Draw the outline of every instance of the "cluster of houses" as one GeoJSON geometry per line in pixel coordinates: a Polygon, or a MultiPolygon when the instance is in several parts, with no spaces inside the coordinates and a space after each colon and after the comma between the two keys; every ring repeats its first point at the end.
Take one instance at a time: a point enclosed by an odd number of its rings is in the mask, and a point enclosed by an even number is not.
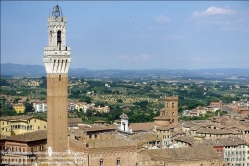
{"type": "MultiPolygon", "coordinates": [[[[82,159],[84,165],[108,165],[112,166],[129,165],[145,166],[162,165],[181,165],[185,166],[192,165],[212,165],[216,166],[220,165],[224,166],[229,165],[240,165],[249,166],[249,114],[230,114],[212,117],[206,120],[186,121],[178,121],[178,99],[175,97],[165,99],[165,108],[161,109],[159,117],[154,118],[154,122],[138,123],[129,123],[129,117],[124,113],[120,115],[120,119],[113,124],[106,124],[105,121],[97,121],[93,124],[84,124],[81,118],[68,118],[68,139],[69,151],[78,154],[78,158],[82,159]]],[[[29,116],[14,116],[10,117],[0,117],[1,129],[0,149],[4,155],[0,158],[3,163],[15,162],[19,164],[30,162],[33,160],[32,156],[26,155],[31,153],[37,158],[35,162],[39,162],[38,152],[44,152],[45,155],[47,150],[47,136],[46,131],[47,125],[46,121],[29,116]],[[21,152],[21,157],[16,152],[21,152]],[[15,151],[15,157],[11,154],[15,151]]],[[[88,104],[84,103],[77,103],[75,108],[85,110],[84,106],[88,104]]]]}
{"type": "Polygon", "coordinates": [[[203,107],[199,106],[194,109],[190,110],[184,110],[182,114],[182,116],[191,117],[197,117],[207,114],[208,111],[212,112],[216,112],[218,110],[222,110],[222,104],[223,106],[222,102],[210,102],[210,105],[206,107],[203,107]]]}
{"type": "MultiPolygon", "coordinates": [[[[69,102],[68,105],[68,111],[78,110],[79,111],[83,111],[85,114],[87,110],[90,109],[93,111],[106,113],[110,112],[110,110],[109,106],[105,106],[103,107],[99,106],[95,106],[95,104],[94,103],[78,102],[69,102]]],[[[24,113],[25,109],[25,105],[24,104],[26,101],[26,99],[22,99],[18,100],[16,104],[13,103],[13,102],[15,98],[13,97],[9,97],[6,99],[6,103],[10,104],[17,113],[24,113]]],[[[47,101],[45,100],[31,100],[28,102],[32,103],[33,107],[33,112],[37,113],[38,112],[47,112],[47,101]]]]}
{"type": "MultiPolygon", "coordinates": [[[[184,131],[178,132],[183,128],[178,123],[178,114],[177,97],[173,97],[166,100],[165,108],[160,111],[160,116],[156,117],[153,122],[141,123],[129,123],[129,117],[125,114],[120,115],[120,123],[112,124],[107,124],[102,121],[96,121],[95,124],[83,124],[81,118],[68,118],[68,150],[73,153],[68,153],[68,155],[72,154],[76,155],[82,161],[81,165],[98,165],[102,166],[107,165],[111,166],[130,165],[142,166],[163,165],[174,165],[178,164],[187,166],[191,163],[195,165],[207,164],[210,165],[223,165],[227,163],[220,159],[217,152],[211,146],[207,147],[193,148],[189,149],[185,148],[177,148],[173,149],[168,147],[171,143],[173,137],[179,136],[183,135],[184,131]],[[189,153],[187,158],[182,154],[189,153]]],[[[14,116],[10,117],[1,117],[0,122],[3,126],[1,130],[0,149],[2,154],[1,158],[1,163],[16,163],[13,165],[23,165],[29,162],[36,162],[37,166],[44,157],[39,155],[47,154],[48,149],[47,144],[46,121],[28,116],[14,116]]],[[[74,159],[71,165],[75,164],[75,156],[74,159]]]]}
{"type": "MultiPolygon", "coordinates": [[[[189,121],[191,122],[181,121],[177,124],[162,125],[156,122],[136,123],[129,123],[129,117],[123,113],[120,117],[120,123],[111,125],[98,121],[94,125],[84,124],[80,118],[68,118],[69,148],[73,154],[83,152],[82,161],[85,160],[84,164],[100,165],[100,163],[107,165],[114,166],[117,162],[121,165],[133,165],[142,166],[163,165],[212,165],[216,166],[220,165],[224,166],[229,165],[249,165],[249,115],[229,114],[222,116],[211,117],[207,120],[189,121]]],[[[2,126],[0,138],[0,150],[2,153],[1,159],[2,163],[15,163],[18,165],[34,161],[31,155],[37,155],[39,151],[46,155],[47,147],[46,120],[41,120],[31,116],[14,116],[10,117],[1,117],[0,122],[2,126]]],[[[40,155],[35,157],[39,159],[40,155]]]]}
{"type": "MultiPolygon", "coordinates": [[[[185,110],[182,112],[182,116],[189,117],[197,117],[202,116],[208,113],[209,111],[214,113],[218,110],[223,111],[223,105],[225,105],[221,102],[211,102],[209,106],[205,107],[199,106],[194,109],[190,110],[185,110]]],[[[232,110],[233,113],[235,113],[237,112],[241,114],[248,114],[249,112],[249,102],[247,101],[233,101],[229,106],[232,110]]]]}

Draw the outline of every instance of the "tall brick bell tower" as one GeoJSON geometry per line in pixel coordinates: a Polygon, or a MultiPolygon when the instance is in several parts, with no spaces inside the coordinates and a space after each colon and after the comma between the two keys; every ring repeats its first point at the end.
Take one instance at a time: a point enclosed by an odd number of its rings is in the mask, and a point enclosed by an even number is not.
{"type": "Polygon", "coordinates": [[[178,125],[178,96],[172,96],[170,97],[165,97],[165,106],[160,111],[160,116],[154,118],[154,123],[155,121],[158,125],[162,125],[167,126],[171,124],[176,125],[178,125]]]}
{"type": "Polygon", "coordinates": [[[66,19],[63,15],[61,7],[57,5],[53,8],[52,15],[48,19],[48,32],[49,46],[44,47],[44,62],[46,70],[47,76],[47,146],[54,152],[65,152],[68,148],[68,129],[67,131],[68,123],[67,105],[68,101],[68,71],[71,59],[70,56],[70,47],[66,47],[66,19]]]}

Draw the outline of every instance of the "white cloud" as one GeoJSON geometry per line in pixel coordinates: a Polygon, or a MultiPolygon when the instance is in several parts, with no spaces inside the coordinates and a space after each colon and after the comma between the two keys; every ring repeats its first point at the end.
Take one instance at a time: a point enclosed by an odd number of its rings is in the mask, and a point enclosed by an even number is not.
{"type": "Polygon", "coordinates": [[[123,60],[129,59],[129,56],[127,55],[122,55],[118,57],[118,59],[123,60]]]}
{"type": "Polygon", "coordinates": [[[194,21],[198,27],[205,27],[209,28],[214,27],[218,27],[223,30],[239,30],[248,31],[248,27],[247,29],[249,23],[248,14],[247,15],[248,10],[246,11],[236,11],[232,9],[227,7],[221,8],[212,6],[212,7],[207,8],[205,11],[199,12],[195,12],[186,20],[189,21],[194,21]]]}
{"type": "Polygon", "coordinates": [[[150,60],[150,56],[146,54],[142,54],[144,55],[140,55],[140,59],[143,60],[150,60]]]}
{"type": "Polygon", "coordinates": [[[137,61],[142,61],[140,60],[145,61],[151,60],[150,59],[149,55],[145,54],[143,54],[138,56],[132,57],[132,60],[137,61]]]}
{"type": "Polygon", "coordinates": [[[200,12],[195,12],[190,16],[193,17],[201,17],[205,16],[218,15],[230,15],[235,13],[235,11],[231,9],[227,8],[220,8],[212,6],[213,7],[209,7],[206,11],[200,12]]]}
{"type": "Polygon", "coordinates": [[[163,23],[165,22],[169,22],[170,20],[170,18],[162,15],[159,15],[154,18],[155,20],[155,21],[163,23]]]}
{"type": "Polygon", "coordinates": [[[201,57],[197,57],[193,60],[203,62],[209,62],[210,60],[209,59],[205,59],[201,57]]]}
{"type": "Polygon", "coordinates": [[[219,58],[213,59],[208,59],[201,57],[197,57],[193,60],[201,62],[209,62],[220,61],[220,59],[219,58]]]}

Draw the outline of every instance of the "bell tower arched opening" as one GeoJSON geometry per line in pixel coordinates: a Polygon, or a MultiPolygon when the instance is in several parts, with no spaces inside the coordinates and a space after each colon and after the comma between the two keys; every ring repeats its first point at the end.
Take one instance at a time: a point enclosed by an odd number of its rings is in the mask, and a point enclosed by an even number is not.
{"type": "Polygon", "coordinates": [[[58,31],[57,34],[57,46],[59,46],[60,51],[61,49],[61,31],[58,31]]]}

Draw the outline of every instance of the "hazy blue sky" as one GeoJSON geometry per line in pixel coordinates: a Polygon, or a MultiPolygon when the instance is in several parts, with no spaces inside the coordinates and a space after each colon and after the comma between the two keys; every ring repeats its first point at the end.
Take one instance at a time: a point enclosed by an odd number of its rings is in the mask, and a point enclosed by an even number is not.
{"type": "MultiPolygon", "coordinates": [[[[75,1],[71,2],[65,1],[58,1],[63,11],[63,15],[67,18],[67,46],[71,46],[71,55],[72,57],[71,68],[106,69],[144,69],[157,68],[180,69],[223,68],[249,68],[249,2],[245,1],[209,1],[205,2],[191,1],[178,2],[168,1],[92,1],[75,1]]],[[[47,24],[47,19],[53,8],[58,2],[49,1],[44,2],[38,1],[31,2],[25,1],[1,1],[1,63],[36,64],[43,65],[43,48],[48,45],[47,24]]]]}

